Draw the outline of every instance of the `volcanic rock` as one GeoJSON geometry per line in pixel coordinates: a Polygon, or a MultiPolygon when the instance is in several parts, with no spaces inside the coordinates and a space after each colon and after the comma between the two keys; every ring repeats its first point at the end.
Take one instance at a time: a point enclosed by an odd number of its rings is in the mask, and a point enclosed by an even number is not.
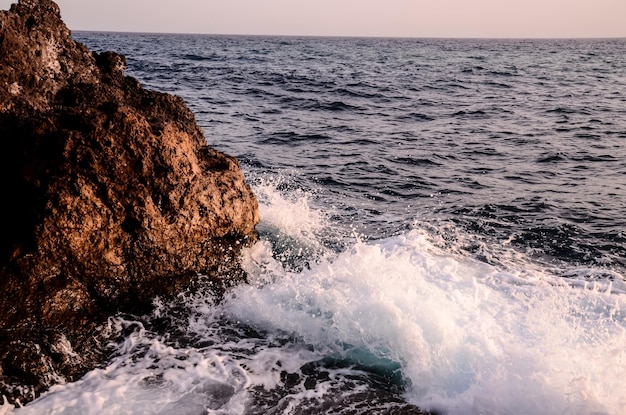
{"type": "Polygon", "coordinates": [[[197,280],[199,272],[220,281],[243,277],[237,259],[241,248],[255,240],[258,211],[256,198],[245,182],[237,160],[208,147],[202,131],[181,98],[143,89],[137,80],[125,75],[126,58],[113,52],[93,53],[74,40],[61,18],[59,7],[52,0],[21,0],[7,11],[0,11],[0,194],[2,199],[0,217],[0,394],[25,402],[55,383],[74,380],[103,361],[97,328],[108,317],[120,311],[140,311],[148,307],[155,296],[177,292],[197,280]]]}

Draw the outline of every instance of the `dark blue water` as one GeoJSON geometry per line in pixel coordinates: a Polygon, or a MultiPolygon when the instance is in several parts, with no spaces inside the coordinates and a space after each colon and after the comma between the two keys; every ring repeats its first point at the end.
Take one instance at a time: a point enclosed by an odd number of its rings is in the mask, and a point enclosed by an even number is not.
{"type": "Polygon", "coordinates": [[[109,367],[40,400],[34,407],[49,413],[99,412],[154,413],[335,413],[340,414],[415,413],[417,407],[453,414],[601,413],[618,415],[626,405],[622,385],[626,368],[626,40],[479,40],[250,37],[98,33],[76,32],[73,36],[94,50],[114,50],[127,56],[129,74],[149,88],[182,96],[196,115],[210,145],[238,157],[261,202],[261,241],[242,258],[252,284],[237,289],[221,304],[214,303],[209,294],[182,294],[179,304],[159,304],[154,315],[113,321],[111,330],[135,324],[138,329],[121,344],[109,367]],[[103,405],[88,403],[95,395],[103,405]]]}

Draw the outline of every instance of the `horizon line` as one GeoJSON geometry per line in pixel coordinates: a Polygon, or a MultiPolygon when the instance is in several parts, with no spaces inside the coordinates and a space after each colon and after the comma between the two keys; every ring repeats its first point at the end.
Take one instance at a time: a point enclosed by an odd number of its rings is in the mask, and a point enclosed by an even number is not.
{"type": "Polygon", "coordinates": [[[168,32],[146,31],[109,30],[87,29],[70,29],[71,32],[82,32],[103,33],[126,34],[163,35],[215,36],[224,37],[230,36],[237,37],[271,37],[294,38],[331,38],[382,39],[449,40],[626,40],[626,36],[558,36],[552,37],[536,36],[504,36],[500,37],[478,36],[403,36],[381,35],[323,35],[301,34],[278,34],[214,33],[186,32],[168,32]]]}

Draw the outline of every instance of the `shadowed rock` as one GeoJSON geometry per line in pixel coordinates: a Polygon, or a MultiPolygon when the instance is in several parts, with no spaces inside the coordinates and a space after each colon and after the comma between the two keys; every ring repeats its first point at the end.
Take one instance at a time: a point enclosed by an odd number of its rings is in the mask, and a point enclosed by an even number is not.
{"type": "Polygon", "coordinates": [[[107,317],[121,310],[142,311],[156,295],[170,294],[189,285],[200,272],[220,281],[242,278],[237,259],[241,247],[254,240],[258,214],[257,200],[244,180],[238,161],[207,146],[202,131],[181,98],[142,89],[137,80],[124,75],[125,57],[112,52],[91,53],[85,46],[72,40],[57,5],[49,0],[23,0],[0,13],[0,194],[2,199],[0,217],[0,393],[26,401],[58,381],[73,380],[102,361],[96,328],[107,317]]]}

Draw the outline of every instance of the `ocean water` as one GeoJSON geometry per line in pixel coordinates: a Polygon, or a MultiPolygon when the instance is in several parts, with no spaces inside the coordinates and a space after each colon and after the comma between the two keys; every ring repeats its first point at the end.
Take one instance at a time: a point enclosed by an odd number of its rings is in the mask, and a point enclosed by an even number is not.
{"type": "Polygon", "coordinates": [[[313,38],[132,34],[77,32],[73,36],[95,50],[115,50],[127,56],[129,73],[146,87],[182,96],[196,115],[209,144],[238,158],[260,201],[260,241],[245,251],[241,259],[250,280],[216,300],[208,290],[181,294],[174,300],[156,299],[154,313],[143,316],[120,315],[110,319],[112,360],[77,382],[59,385],[23,408],[0,407],[0,414],[412,414],[421,410],[444,414],[623,414],[626,407],[626,77],[626,40],[488,40],[313,38]]]}

